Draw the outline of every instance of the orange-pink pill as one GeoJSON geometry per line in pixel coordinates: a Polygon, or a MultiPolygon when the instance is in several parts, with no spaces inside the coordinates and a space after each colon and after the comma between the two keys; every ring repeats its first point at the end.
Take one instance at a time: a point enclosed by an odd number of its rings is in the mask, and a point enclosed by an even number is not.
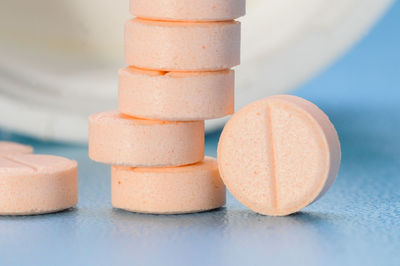
{"type": "Polygon", "coordinates": [[[77,162],[62,157],[47,155],[25,154],[13,154],[11,155],[5,155],[0,157],[0,215],[23,215],[49,213],[66,209],[76,205],[78,198],[78,187],[77,162]]]}
{"type": "Polygon", "coordinates": [[[206,72],[167,72],[144,70],[132,67],[119,70],[119,100],[118,107],[120,112],[131,116],[163,120],[184,121],[203,120],[217,118],[232,114],[234,110],[234,70],[229,70],[206,72]]]}
{"type": "Polygon", "coordinates": [[[31,146],[27,145],[25,145],[13,142],[1,141],[0,142],[0,156],[3,155],[11,154],[26,153],[31,153],[33,152],[33,148],[31,146]]]}
{"type": "Polygon", "coordinates": [[[334,181],[337,175],[340,163],[340,145],[336,131],[326,115],[315,105],[301,98],[289,95],[284,96],[274,96],[253,103],[245,107],[234,115],[225,126],[218,145],[218,160],[220,172],[224,182],[233,195],[246,206],[259,213],[269,215],[287,215],[298,211],[317,200],[327,191],[334,181]]]}
{"type": "Polygon", "coordinates": [[[200,0],[187,2],[187,0],[130,0],[130,9],[132,14],[139,17],[156,20],[169,20],[192,21],[224,21],[239,18],[245,14],[245,0],[200,0]]]}
{"type": "Polygon", "coordinates": [[[151,167],[166,166],[175,166],[189,164],[198,162],[202,160],[204,155],[204,121],[198,121],[178,122],[140,119],[134,118],[121,114],[116,111],[109,111],[91,115],[89,119],[89,156],[92,160],[103,163],[114,165],[151,167]]]}
{"type": "Polygon", "coordinates": [[[225,187],[220,177],[216,160],[210,157],[205,157],[204,161],[191,165],[178,167],[160,168],[134,168],[115,166],[112,167],[112,203],[113,207],[135,212],[159,214],[172,214],[196,212],[209,210],[221,207],[225,204],[225,187]]]}
{"type": "Polygon", "coordinates": [[[125,25],[125,60],[127,65],[148,69],[171,71],[199,71],[228,69],[240,64],[240,23],[235,21],[198,23],[192,22],[176,22],[154,21],[140,19],[136,18],[128,21],[125,25]]]}

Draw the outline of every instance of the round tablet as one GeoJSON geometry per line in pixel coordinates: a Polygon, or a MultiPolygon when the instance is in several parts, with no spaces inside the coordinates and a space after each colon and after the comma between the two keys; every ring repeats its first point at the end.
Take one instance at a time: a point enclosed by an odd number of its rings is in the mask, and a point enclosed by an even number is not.
{"type": "Polygon", "coordinates": [[[48,155],[26,154],[14,154],[0,157],[0,215],[24,215],[50,213],[66,209],[76,205],[78,198],[78,187],[77,166],[77,162],[61,157],[48,155]]]}
{"type": "Polygon", "coordinates": [[[31,146],[27,145],[25,145],[13,142],[1,141],[0,142],[0,155],[14,154],[23,153],[31,153],[33,152],[33,148],[31,146]]]}
{"type": "Polygon", "coordinates": [[[167,72],[144,70],[132,67],[119,70],[119,97],[118,107],[120,112],[130,116],[163,120],[184,121],[204,120],[222,117],[233,113],[234,109],[234,70],[229,70],[206,72],[167,72]]]}
{"type": "Polygon", "coordinates": [[[218,160],[220,172],[224,182],[230,191],[242,204],[259,213],[269,215],[286,215],[296,212],[315,201],[325,193],[335,180],[340,164],[340,145],[336,131],[326,115],[315,105],[299,97],[288,96],[274,96],[253,103],[245,107],[234,115],[226,125],[221,135],[218,147],[218,160]]]}
{"type": "Polygon", "coordinates": [[[135,212],[159,214],[172,214],[197,212],[209,210],[221,207],[225,204],[225,186],[220,178],[216,160],[210,157],[205,157],[204,161],[191,165],[178,167],[160,168],[134,168],[115,166],[112,167],[112,178],[111,182],[112,190],[112,203],[113,207],[135,212]]]}
{"type": "Polygon", "coordinates": [[[133,15],[138,17],[156,20],[204,21],[224,21],[239,18],[245,14],[245,0],[201,0],[188,2],[187,0],[130,0],[130,10],[133,15]]]}
{"type": "Polygon", "coordinates": [[[128,21],[125,25],[125,60],[127,65],[148,69],[172,71],[199,71],[228,69],[237,65],[240,63],[240,23],[235,21],[198,23],[192,22],[168,22],[144,20],[136,18],[128,21]]]}
{"type": "Polygon", "coordinates": [[[109,111],[92,115],[89,119],[89,156],[92,160],[103,163],[114,165],[154,167],[163,166],[173,166],[189,164],[201,161],[204,155],[204,121],[174,122],[154,120],[137,119],[121,114],[116,111],[109,111]]]}

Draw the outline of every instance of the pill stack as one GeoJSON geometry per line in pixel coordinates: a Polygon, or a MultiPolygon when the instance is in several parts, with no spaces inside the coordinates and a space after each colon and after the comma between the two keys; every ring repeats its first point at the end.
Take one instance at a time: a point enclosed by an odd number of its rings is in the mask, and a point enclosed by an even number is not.
{"type": "Polygon", "coordinates": [[[234,113],[234,71],[230,69],[240,63],[240,23],[233,20],[245,14],[245,0],[204,0],[198,1],[176,0],[131,0],[131,12],[136,18],[129,20],[125,25],[125,59],[128,67],[119,70],[119,94],[118,111],[110,111],[92,115],[89,119],[89,156],[93,160],[111,165],[112,203],[114,207],[136,212],[157,213],[184,213],[202,211],[217,208],[225,204],[225,187],[220,178],[216,160],[210,157],[204,157],[204,120],[222,117],[234,113]]]}

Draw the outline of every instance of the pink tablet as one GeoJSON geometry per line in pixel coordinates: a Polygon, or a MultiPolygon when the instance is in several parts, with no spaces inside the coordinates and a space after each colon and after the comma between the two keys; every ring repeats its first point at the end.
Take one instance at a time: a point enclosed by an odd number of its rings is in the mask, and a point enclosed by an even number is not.
{"type": "Polygon", "coordinates": [[[220,178],[216,160],[210,157],[205,157],[205,159],[199,163],[178,167],[152,168],[138,168],[120,167],[116,166],[112,167],[112,203],[113,207],[135,212],[161,214],[172,214],[198,212],[218,208],[225,204],[225,187],[220,178]]]}
{"type": "Polygon", "coordinates": [[[162,120],[183,121],[203,120],[217,118],[232,114],[234,110],[234,70],[229,70],[206,72],[168,72],[144,70],[132,67],[119,70],[119,96],[118,109],[122,113],[137,117],[156,119],[162,120]]]}
{"type": "Polygon", "coordinates": [[[8,155],[0,156],[0,215],[21,215],[40,214],[54,212],[66,209],[76,205],[78,198],[78,187],[77,162],[62,157],[47,155],[25,154],[8,155]]]}
{"type": "Polygon", "coordinates": [[[132,14],[139,17],[156,20],[169,20],[192,21],[224,21],[239,18],[245,14],[245,0],[197,0],[188,2],[188,0],[130,0],[130,9],[132,14]]]}
{"type": "Polygon", "coordinates": [[[195,163],[201,161],[204,155],[204,121],[172,122],[153,120],[139,119],[127,116],[115,111],[109,111],[92,115],[89,119],[89,157],[93,160],[99,162],[113,165],[134,166],[150,167],[169,166],[175,166],[195,163]]]}
{"type": "Polygon", "coordinates": [[[125,60],[127,65],[148,69],[171,71],[196,71],[219,70],[232,68],[240,63],[240,23],[235,21],[219,22],[211,22],[203,23],[151,21],[136,18],[128,21],[125,25],[125,60]]]}
{"type": "Polygon", "coordinates": [[[0,142],[0,156],[3,155],[11,154],[26,153],[31,153],[33,152],[33,148],[31,146],[27,145],[25,145],[13,142],[1,141],[0,142]]]}
{"type": "Polygon", "coordinates": [[[329,188],[335,180],[340,164],[340,145],[336,131],[326,115],[315,105],[301,98],[294,96],[284,95],[270,97],[253,103],[245,107],[234,115],[226,125],[221,135],[218,147],[218,160],[220,172],[224,182],[233,195],[242,203],[251,209],[259,213],[269,215],[287,215],[298,211],[320,198],[329,188]]]}

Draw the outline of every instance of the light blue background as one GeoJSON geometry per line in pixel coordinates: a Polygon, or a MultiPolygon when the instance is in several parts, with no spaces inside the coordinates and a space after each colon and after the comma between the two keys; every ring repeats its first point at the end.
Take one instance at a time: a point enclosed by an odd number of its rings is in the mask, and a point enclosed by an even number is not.
{"type": "MultiPolygon", "coordinates": [[[[0,131],[0,138],[32,144],[38,153],[58,154],[78,160],[80,167],[80,201],[76,208],[58,214],[20,217],[0,217],[0,265],[19,264],[57,265],[92,264],[100,265],[113,264],[135,264],[198,265],[217,264],[252,265],[400,265],[400,24],[400,5],[398,1],[365,39],[327,70],[293,92],[314,102],[327,112],[337,129],[341,139],[343,156],[341,169],[335,185],[322,199],[295,215],[277,218],[258,215],[246,209],[228,194],[227,207],[208,213],[168,216],[135,214],[110,208],[109,167],[91,162],[87,156],[87,149],[83,147],[41,142],[0,131]]],[[[207,136],[206,154],[215,156],[219,132],[207,136]]]]}

